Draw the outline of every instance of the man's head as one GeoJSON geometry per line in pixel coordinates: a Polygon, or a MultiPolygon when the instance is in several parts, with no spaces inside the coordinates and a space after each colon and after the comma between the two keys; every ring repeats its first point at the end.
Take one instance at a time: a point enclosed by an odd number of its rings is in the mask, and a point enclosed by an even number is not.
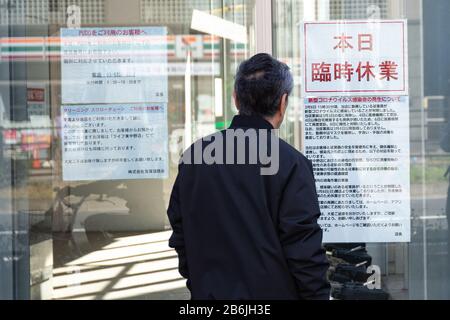
{"type": "Polygon", "coordinates": [[[288,66],[265,53],[260,53],[241,63],[238,69],[235,79],[234,93],[235,103],[241,115],[259,115],[270,121],[275,128],[279,128],[283,120],[287,104],[288,97],[293,88],[293,79],[288,66]]]}

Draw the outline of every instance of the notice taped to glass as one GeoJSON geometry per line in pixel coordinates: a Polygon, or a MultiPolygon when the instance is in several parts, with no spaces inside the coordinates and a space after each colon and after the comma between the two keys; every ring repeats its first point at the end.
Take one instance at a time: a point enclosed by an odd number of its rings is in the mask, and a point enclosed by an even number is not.
{"type": "Polygon", "coordinates": [[[410,242],[410,167],[409,132],[409,100],[407,96],[387,96],[345,97],[305,97],[304,119],[304,153],[313,163],[322,216],[319,221],[324,233],[323,242],[410,242]]]}
{"type": "Polygon", "coordinates": [[[322,21],[302,22],[300,31],[303,54],[302,59],[302,82],[303,96],[328,96],[403,95],[408,95],[408,67],[407,20],[369,20],[363,21],[343,20],[341,21],[322,21]]]}
{"type": "Polygon", "coordinates": [[[109,105],[94,105],[62,106],[61,115],[62,140],[63,176],[63,181],[86,180],[139,179],[150,178],[168,178],[167,103],[149,103],[130,105],[125,104],[109,105]]]}
{"type": "Polygon", "coordinates": [[[167,102],[167,84],[168,80],[167,69],[167,31],[165,27],[113,27],[109,28],[81,28],[77,29],[61,28],[61,64],[62,104],[126,103],[161,102],[167,102]]]}

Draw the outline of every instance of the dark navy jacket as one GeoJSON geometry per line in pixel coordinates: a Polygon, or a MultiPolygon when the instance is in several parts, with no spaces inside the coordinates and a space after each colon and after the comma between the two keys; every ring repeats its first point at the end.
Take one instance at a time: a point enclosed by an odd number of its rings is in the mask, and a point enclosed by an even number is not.
{"type": "MultiPolygon", "coordinates": [[[[174,185],[168,209],[168,216],[174,231],[168,244],[178,252],[180,274],[187,279],[187,285],[191,292],[191,299],[329,299],[329,284],[326,279],[328,264],[322,245],[322,231],[317,222],[320,213],[311,162],[283,140],[279,139],[280,164],[278,173],[274,175],[260,175],[261,164],[179,164],[179,172],[174,185]]],[[[258,116],[239,116],[234,117],[229,129],[248,128],[273,129],[270,123],[258,116]]]]}

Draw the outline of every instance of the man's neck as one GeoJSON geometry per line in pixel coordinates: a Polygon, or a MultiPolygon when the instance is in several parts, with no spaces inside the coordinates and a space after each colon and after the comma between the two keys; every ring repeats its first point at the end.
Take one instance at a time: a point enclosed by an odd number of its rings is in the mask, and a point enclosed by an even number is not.
{"type": "Polygon", "coordinates": [[[270,123],[272,123],[270,124],[274,127],[272,128],[278,129],[279,127],[278,122],[277,124],[277,120],[276,122],[273,117],[263,117],[264,119],[270,123]]]}

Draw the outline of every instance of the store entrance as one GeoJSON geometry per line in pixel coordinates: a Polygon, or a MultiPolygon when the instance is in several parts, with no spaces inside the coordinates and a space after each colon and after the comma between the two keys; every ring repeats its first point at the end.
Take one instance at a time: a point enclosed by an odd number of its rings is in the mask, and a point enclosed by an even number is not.
{"type": "Polygon", "coordinates": [[[255,51],[254,1],[201,1],[105,0],[83,1],[38,1],[39,5],[24,1],[0,1],[0,87],[1,167],[0,248],[7,260],[0,261],[1,297],[11,299],[189,299],[189,294],[179,273],[176,253],[167,246],[170,230],[166,210],[180,155],[185,147],[197,139],[227,126],[236,111],[231,101],[233,76],[238,63],[255,51]],[[214,33],[205,29],[205,18],[216,21],[214,33]],[[224,25],[235,25],[239,33],[227,34],[224,25]]]}

